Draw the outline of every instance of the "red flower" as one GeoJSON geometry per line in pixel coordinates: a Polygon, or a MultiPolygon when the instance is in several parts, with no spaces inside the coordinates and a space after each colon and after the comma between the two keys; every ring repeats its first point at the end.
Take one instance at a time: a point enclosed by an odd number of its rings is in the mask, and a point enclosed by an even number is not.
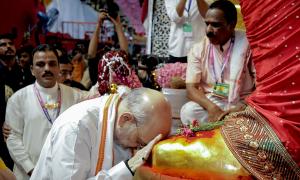
{"type": "Polygon", "coordinates": [[[192,122],[192,127],[198,127],[199,125],[199,124],[198,120],[194,119],[192,122]]]}

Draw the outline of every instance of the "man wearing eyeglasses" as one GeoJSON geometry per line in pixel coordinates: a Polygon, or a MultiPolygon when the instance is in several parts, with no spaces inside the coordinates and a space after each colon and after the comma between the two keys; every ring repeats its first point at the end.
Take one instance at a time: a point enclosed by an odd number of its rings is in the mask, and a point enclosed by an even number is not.
{"type": "Polygon", "coordinates": [[[59,117],[53,126],[47,138],[38,162],[31,178],[32,180],[39,179],[81,179],[104,179],[108,178],[115,179],[131,179],[136,169],[146,161],[154,144],[169,133],[171,125],[171,112],[169,104],[161,93],[157,91],[145,88],[138,88],[122,95],[116,94],[105,95],[98,98],[85,101],[74,106],[69,109],[59,117]],[[134,155],[134,150],[140,147],[144,147],[134,155]]]}
{"type": "Polygon", "coordinates": [[[81,90],[87,90],[81,83],[73,80],[72,77],[72,73],[74,68],[73,65],[66,55],[64,55],[60,57],[59,68],[60,66],[60,72],[58,78],[58,82],[61,83],[65,84],[65,85],[80,89],[81,90]]]}

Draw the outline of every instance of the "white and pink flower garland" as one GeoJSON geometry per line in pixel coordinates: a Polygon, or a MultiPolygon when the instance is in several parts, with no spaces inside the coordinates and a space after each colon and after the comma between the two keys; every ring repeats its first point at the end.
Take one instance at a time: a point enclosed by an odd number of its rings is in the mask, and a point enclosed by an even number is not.
{"type": "Polygon", "coordinates": [[[127,86],[131,88],[137,88],[142,86],[142,85],[134,71],[131,70],[131,68],[128,63],[128,57],[126,52],[121,50],[122,51],[110,51],[103,55],[102,59],[99,61],[98,68],[98,80],[99,88],[98,88],[100,95],[110,92],[111,85],[114,84],[119,85],[123,85],[127,86]]]}

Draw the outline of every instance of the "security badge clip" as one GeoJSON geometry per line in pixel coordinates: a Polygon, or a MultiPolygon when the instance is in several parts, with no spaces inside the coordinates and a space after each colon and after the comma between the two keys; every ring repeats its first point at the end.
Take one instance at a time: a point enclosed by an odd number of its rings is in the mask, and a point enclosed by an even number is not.
{"type": "Polygon", "coordinates": [[[183,28],[184,36],[187,37],[192,37],[192,33],[193,35],[192,30],[192,24],[189,22],[187,22],[183,24],[183,28]]]}

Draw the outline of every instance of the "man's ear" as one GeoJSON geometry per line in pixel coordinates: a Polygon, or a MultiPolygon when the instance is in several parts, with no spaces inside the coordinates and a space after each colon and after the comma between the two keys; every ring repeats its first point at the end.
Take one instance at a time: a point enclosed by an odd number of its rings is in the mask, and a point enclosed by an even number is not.
{"type": "Polygon", "coordinates": [[[30,65],[30,66],[31,73],[34,77],[35,75],[33,71],[33,65],[30,65]]]}
{"type": "Polygon", "coordinates": [[[129,122],[132,123],[136,120],[135,119],[132,113],[128,112],[124,112],[119,118],[119,119],[118,123],[120,127],[124,126],[125,124],[129,122]]]}

